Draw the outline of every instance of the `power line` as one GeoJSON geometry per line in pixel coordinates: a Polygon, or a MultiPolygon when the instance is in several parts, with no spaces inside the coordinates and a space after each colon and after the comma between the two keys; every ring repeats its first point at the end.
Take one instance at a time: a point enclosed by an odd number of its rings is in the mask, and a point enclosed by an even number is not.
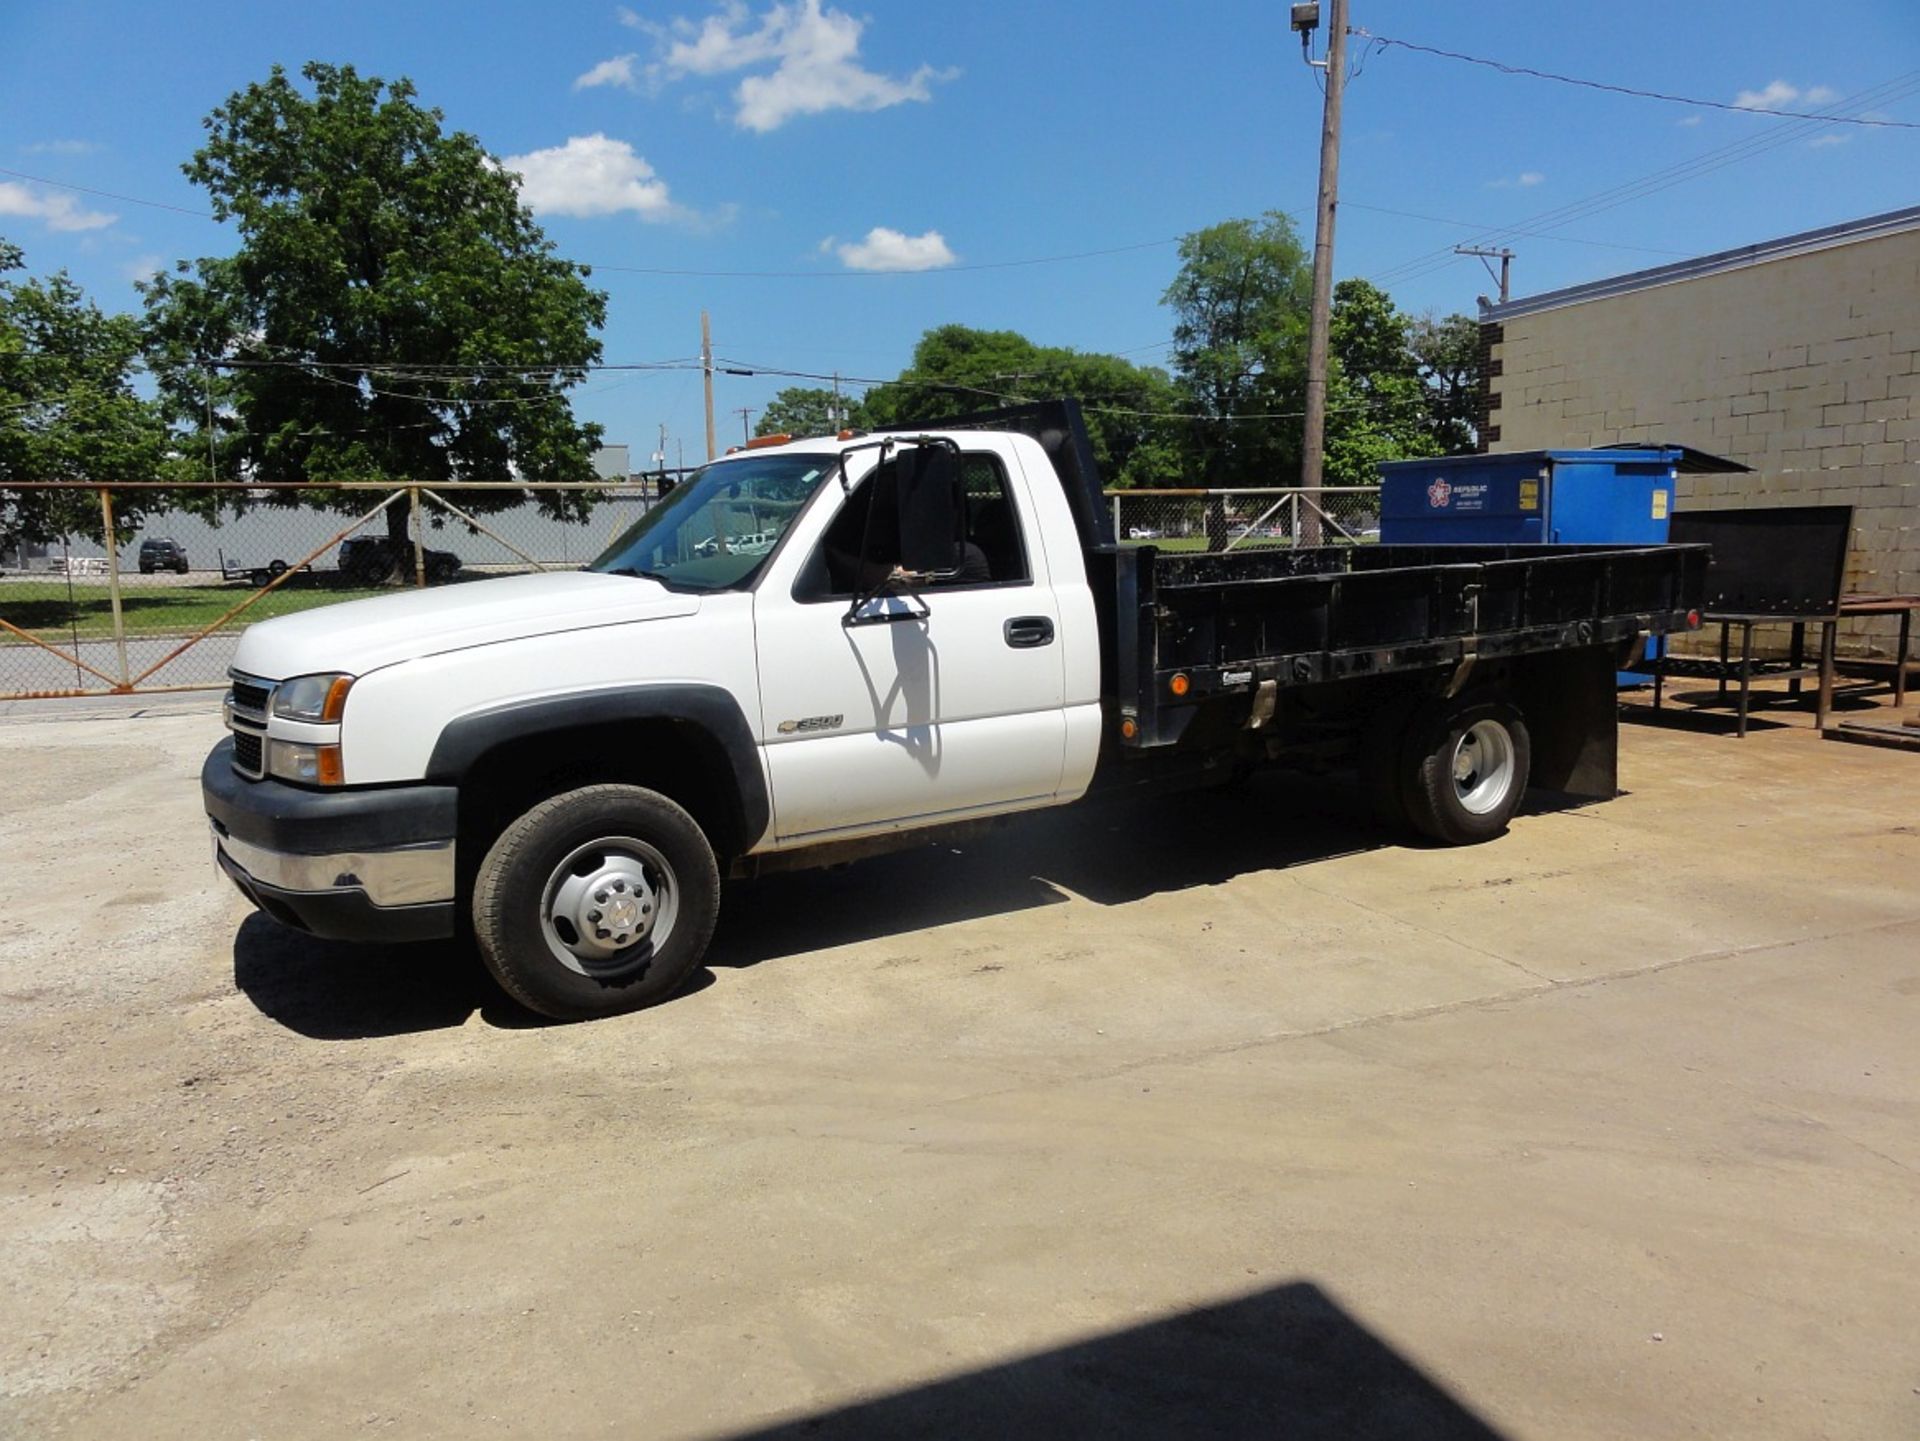
{"type": "Polygon", "coordinates": [[[1004,261],[954,265],[930,268],[893,268],[829,271],[823,270],[710,270],[604,265],[591,262],[577,262],[596,271],[693,278],[849,279],[905,275],[930,275],[999,270],[1071,262],[1176,245],[1184,237],[1171,237],[1120,246],[1079,252],[1004,261]]]}
{"type": "MultiPolygon", "coordinates": [[[[1608,242],[1576,237],[1547,234],[1537,238],[1592,247],[1687,258],[1696,252],[1682,251],[1616,242],[1608,242]]],[[[1442,224],[1472,228],[1478,223],[1462,221],[1458,219],[1371,205],[1352,201],[1341,201],[1342,207],[1442,224]]]]}
{"type": "Polygon", "coordinates": [[[202,218],[213,219],[211,212],[191,209],[166,203],[147,200],[108,191],[32,175],[1,167],[0,174],[39,184],[109,199],[124,203],[171,211],[181,214],[202,218]]]}
{"type": "Polygon", "coordinates": [[[1535,78],[1599,91],[1687,106],[1792,119],[1920,131],[1920,122],[1816,112],[1804,112],[1691,97],[1569,76],[1378,35],[1356,26],[1349,32],[1383,47],[1395,47],[1488,68],[1504,74],[1535,78]]]}
{"type": "MultiPolygon", "coordinates": [[[[1524,236],[1560,237],[1547,235],[1549,231],[1689,181],[1795,141],[1824,128],[1826,121],[1813,120],[1787,126],[1728,144],[1512,224],[1480,231],[1461,238],[1467,242],[1493,244],[1524,236]]],[[[1459,262],[1448,244],[1381,270],[1371,277],[1377,282],[1414,280],[1459,262]]],[[[1900,98],[1920,88],[1920,71],[1911,71],[1843,100],[1844,107],[1860,108],[1900,98]]]]}

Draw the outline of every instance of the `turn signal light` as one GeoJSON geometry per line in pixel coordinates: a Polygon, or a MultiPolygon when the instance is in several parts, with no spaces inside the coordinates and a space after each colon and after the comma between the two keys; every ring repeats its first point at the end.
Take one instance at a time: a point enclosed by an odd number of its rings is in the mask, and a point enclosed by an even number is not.
{"type": "Polygon", "coordinates": [[[1698,629],[1701,625],[1701,614],[1696,608],[1687,613],[1686,621],[1689,629],[1698,629]]]}
{"type": "Polygon", "coordinates": [[[1131,740],[1138,736],[1138,723],[1131,717],[1126,717],[1120,723],[1120,733],[1124,739],[1131,740]]]}
{"type": "Polygon", "coordinates": [[[1182,671],[1173,675],[1169,682],[1169,687],[1172,694],[1177,697],[1183,697],[1188,694],[1191,687],[1190,678],[1182,671]]]}

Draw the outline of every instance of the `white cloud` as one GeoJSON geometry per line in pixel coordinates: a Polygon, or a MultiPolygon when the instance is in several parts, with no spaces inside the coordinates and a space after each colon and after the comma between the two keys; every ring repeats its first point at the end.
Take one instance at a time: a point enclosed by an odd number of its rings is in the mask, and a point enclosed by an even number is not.
{"type": "Polygon", "coordinates": [[[733,91],[735,124],[763,134],[798,116],[837,110],[874,111],[910,101],[927,102],[935,81],[951,79],[959,72],[925,65],[900,78],[873,71],[860,64],[860,44],[867,22],[838,9],[822,9],[822,0],[777,0],[756,17],[742,0],[728,0],[719,11],[698,24],[683,18],[660,26],[623,9],[622,21],[653,36],[660,48],[658,60],[647,68],[648,78],[656,84],[691,76],[710,77],[769,66],[771,70],[743,76],[733,91]]]}
{"type": "Polygon", "coordinates": [[[138,256],[120,267],[122,275],[129,281],[139,282],[150,280],[163,269],[163,257],[152,252],[138,256]]]}
{"type": "Polygon", "coordinates": [[[1697,114],[1691,114],[1680,119],[1675,123],[1682,127],[1697,127],[1703,123],[1703,117],[1697,114]]]}
{"type": "Polygon", "coordinates": [[[38,219],[52,231],[71,232],[95,230],[112,225],[119,218],[115,214],[87,209],[71,194],[39,191],[11,182],[0,182],[0,215],[38,219]]]}
{"type": "Polygon", "coordinates": [[[21,151],[30,154],[46,154],[66,156],[74,156],[95,153],[103,148],[100,143],[81,139],[55,139],[21,145],[21,151]]]}
{"type": "Polygon", "coordinates": [[[1783,80],[1775,79],[1759,90],[1742,90],[1735,97],[1732,103],[1738,108],[1780,108],[1799,98],[1800,92],[1798,88],[1783,80]]]}
{"type": "Polygon", "coordinates": [[[862,241],[833,244],[830,238],[821,245],[823,249],[830,245],[849,269],[864,271],[924,271],[955,265],[957,259],[942,235],[937,230],[929,230],[918,236],[910,236],[887,227],[875,226],[862,241]]]}
{"type": "Polygon", "coordinates": [[[1775,110],[1795,106],[1796,101],[1800,107],[1818,107],[1839,99],[1839,92],[1825,85],[1816,85],[1803,89],[1782,79],[1774,79],[1758,90],[1741,90],[1732,102],[1737,108],[1775,110]]]}
{"type": "Polygon", "coordinates": [[[1543,172],[1529,170],[1522,172],[1513,178],[1502,178],[1488,182],[1488,188],[1532,188],[1544,183],[1546,178],[1543,172]]]}
{"type": "Polygon", "coordinates": [[[537,213],[584,217],[604,216],[630,210],[649,222],[685,218],[681,208],[670,199],[668,187],[629,143],[599,133],[568,138],[565,144],[503,159],[501,166],[522,176],[521,201],[537,213]]]}
{"type": "Polygon", "coordinates": [[[594,66],[574,80],[573,88],[577,91],[585,89],[611,85],[629,89],[636,89],[634,66],[638,58],[637,53],[629,53],[610,58],[594,66]]]}
{"type": "Polygon", "coordinates": [[[1851,137],[1845,134],[1826,133],[1814,137],[1808,143],[1809,148],[1826,148],[1846,144],[1851,137]]]}

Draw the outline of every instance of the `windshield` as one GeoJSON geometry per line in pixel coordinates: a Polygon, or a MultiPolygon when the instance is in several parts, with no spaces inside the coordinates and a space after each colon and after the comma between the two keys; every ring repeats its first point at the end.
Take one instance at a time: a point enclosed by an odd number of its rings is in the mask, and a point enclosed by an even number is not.
{"type": "Polygon", "coordinates": [[[593,572],[647,576],[677,587],[706,591],[738,588],[750,582],[823,479],[836,469],[837,454],[781,454],[736,459],[709,465],[687,477],[586,568],[593,572]]]}

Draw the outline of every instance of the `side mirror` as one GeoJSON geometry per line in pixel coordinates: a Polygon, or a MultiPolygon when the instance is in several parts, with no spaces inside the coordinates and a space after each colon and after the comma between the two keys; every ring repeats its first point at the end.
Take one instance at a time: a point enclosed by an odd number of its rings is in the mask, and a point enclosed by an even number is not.
{"type": "Polygon", "coordinates": [[[965,522],[959,458],[954,448],[944,444],[920,444],[902,451],[896,459],[899,555],[903,570],[928,574],[956,571],[962,562],[965,522]]]}

